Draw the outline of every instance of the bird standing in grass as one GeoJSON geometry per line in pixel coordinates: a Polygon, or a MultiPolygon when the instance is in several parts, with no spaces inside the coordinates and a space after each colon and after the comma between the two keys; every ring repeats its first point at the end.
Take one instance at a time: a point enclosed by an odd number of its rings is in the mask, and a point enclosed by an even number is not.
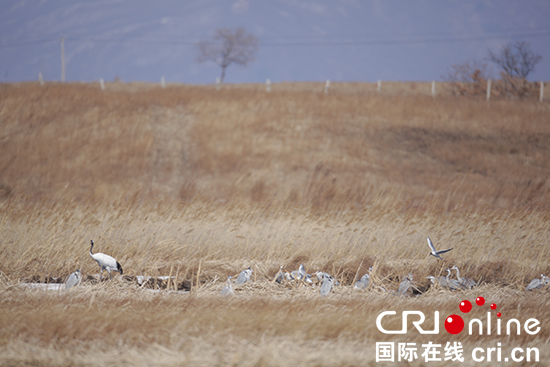
{"type": "Polygon", "coordinates": [[[224,287],[220,293],[220,295],[224,296],[228,296],[235,295],[232,288],[231,281],[232,276],[230,275],[229,274],[227,281],[228,284],[224,287]]]}
{"type": "Polygon", "coordinates": [[[90,255],[98,264],[100,268],[100,279],[102,279],[102,274],[104,270],[107,270],[111,280],[112,276],[111,271],[116,271],[123,275],[123,270],[120,264],[112,257],[103,253],[99,253],[93,254],[92,251],[94,244],[93,240],[91,240],[90,255]]]}
{"type": "Polygon", "coordinates": [[[272,279],[272,283],[274,282],[278,283],[282,283],[284,279],[283,265],[280,265],[279,271],[276,274],[273,280],[272,279]]]}
{"type": "Polygon", "coordinates": [[[78,268],[75,272],[71,273],[67,280],[65,284],[65,288],[67,289],[71,288],[80,284],[81,280],[82,277],[81,272],[78,268]]]}
{"type": "Polygon", "coordinates": [[[526,288],[526,291],[528,291],[536,289],[540,289],[544,287],[549,281],[549,277],[546,276],[542,274],[540,279],[538,278],[533,279],[526,288]]]}
{"type": "Polygon", "coordinates": [[[236,284],[242,284],[248,281],[250,281],[251,273],[252,275],[253,271],[250,267],[241,272],[238,277],[236,281],[236,284]]]}
{"type": "Polygon", "coordinates": [[[459,281],[454,279],[450,279],[451,271],[448,267],[446,270],[447,271],[447,275],[445,279],[446,282],[448,287],[452,290],[457,290],[463,287],[459,281]]]}
{"type": "Polygon", "coordinates": [[[453,248],[448,249],[444,250],[437,251],[434,246],[430,238],[428,236],[427,241],[429,246],[431,250],[430,255],[431,255],[440,259],[443,260],[443,258],[439,255],[445,253],[452,250],[453,248]]]}
{"type": "Polygon", "coordinates": [[[400,284],[397,292],[398,296],[400,296],[405,295],[413,283],[413,274],[411,273],[409,273],[400,284]]]}
{"type": "Polygon", "coordinates": [[[325,297],[325,296],[329,294],[334,284],[334,280],[330,275],[326,275],[323,277],[323,281],[320,290],[321,296],[325,297]]]}
{"type": "Polygon", "coordinates": [[[369,271],[365,274],[355,283],[354,288],[359,289],[361,289],[368,288],[370,281],[370,273],[371,273],[373,269],[372,265],[369,269],[369,271]]]}
{"type": "Polygon", "coordinates": [[[322,283],[325,277],[331,277],[333,280],[333,285],[338,286],[341,284],[329,274],[325,272],[319,271],[318,270],[315,274],[319,282],[322,283]]]}
{"type": "Polygon", "coordinates": [[[452,269],[456,270],[457,274],[457,278],[460,285],[464,288],[471,289],[477,285],[477,284],[473,279],[464,277],[460,277],[460,275],[458,267],[455,265],[450,269],[452,269]]]}
{"type": "Polygon", "coordinates": [[[436,284],[442,287],[449,287],[446,278],[441,276],[435,277],[431,275],[427,277],[428,280],[429,278],[433,286],[434,285],[436,284]]]}

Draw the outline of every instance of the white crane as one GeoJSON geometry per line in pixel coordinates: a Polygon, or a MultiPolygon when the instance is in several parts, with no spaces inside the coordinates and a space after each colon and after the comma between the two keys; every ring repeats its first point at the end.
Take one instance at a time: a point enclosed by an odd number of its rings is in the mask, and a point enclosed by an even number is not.
{"type": "Polygon", "coordinates": [[[368,288],[370,281],[370,273],[371,273],[373,269],[372,265],[369,269],[369,271],[360,278],[361,279],[357,281],[354,286],[355,289],[361,289],[368,288]]]}
{"type": "Polygon", "coordinates": [[[236,281],[236,284],[242,284],[248,281],[250,281],[251,273],[252,275],[253,271],[250,267],[241,272],[238,277],[236,281]]]}
{"type": "Polygon", "coordinates": [[[528,291],[536,289],[541,289],[549,282],[550,278],[542,274],[540,279],[538,278],[533,279],[526,288],[526,291],[528,291]]]}
{"type": "Polygon", "coordinates": [[[300,281],[301,280],[309,284],[313,284],[313,282],[310,274],[307,274],[303,264],[301,264],[299,268],[300,281]]]}
{"type": "Polygon", "coordinates": [[[102,278],[102,274],[104,270],[108,271],[110,278],[112,278],[111,271],[116,271],[123,275],[123,270],[120,264],[112,257],[103,253],[99,253],[93,254],[92,251],[94,244],[93,240],[91,240],[90,255],[98,264],[100,268],[100,279],[102,278]]]}
{"type": "Polygon", "coordinates": [[[449,287],[446,278],[441,276],[435,277],[431,275],[427,277],[428,280],[429,278],[434,286],[436,282],[437,282],[439,286],[444,287],[449,287]]]}
{"type": "Polygon", "coordinates": [[[220,293],[220,295],[224,296],[228,296],[235,295],[232,288],[231,281],[232,276],[230,275],[229,275],[227,280],[227,284],[222,290],[220,293]]]}
{"type": "Polygon", "coordinates": [[[81,280],[82,277],[81,272],[78,268],[75,272],[71,273],[67,280],[65,284],[65,288],[67,289],[71,288],[80,284],[81,280]]]}
{"type": "Polygon", "coordinates": [[[304,268],[303,264],[300,264],[298,272],[299,276],[299,280],[304,280],[307,274],[306,273],[305,266],[304,268]]]}
{"type": "Polygon", "coordinates": [[[453,290],[456,290],[462,288],[462,286],[460,282],[458,280],[450,279],[451,271],[448,267],[446,270],[447,271],[447,275],[445,279],[447,286],[453,290]]]}
{"type": "Polygon", "coordinates": [[[443,277],[441,276],[435,277],[431,275],[426,278],[430,279],[433,285],[437,284],[442,287],[450,288],[451,290],[455,290],[459,288],[460,287],[458,283],[458,281],[449,279],[450,271],[448,268],[448,273],[447,277],[443,277]]]}
{"type": "Polygon", "coordinates": [[[400,284],[398,290],[397,294],[400,296],[405,295],[411,286],[413,282],[413,274],[411,273],[409,273],[400,284]]]}
{"type": "Polygon", "coordinates": [[[442,277],[437,277],[437,278],[431,275],[430,275],[426,278],[429,279],[432,283],[432,285],[435,285],[436,280],[441,286],[442,277]]]}
{"type": "Polygon", "coordinates": [[[329,294],[334,284],[334,280],[330,275],[326,275],[323,277],[323,281],[320,290],[320,295],[324,297],[329,294]]]}
{"type": "Polygon", "coordinates": [[[311,278],[311,275],[306,273],[305,267],[301,264],[300,263],[299,270],[295,270],[290,272],[286,272],[285,277],[288,280],[302,281],[306,283],[312,284],[313,282],[311,278]]]}
{"type": "Polygon", "coordinates": [[[456,270],[457,274],[457,277],[458,281],[463,288],[466,288],[471,289],[477,285],[477,284],[473,279],[464,277],[461,278],[460,276],[458,267],[455,265],[450,269],[452,269],[456,270]]]}
{"type": "Polygon", "coordinates": [[[428,236],[427,241],[429,246],[431,250],[430,255],[431,255],[440,259],[443,260],[443,258],[439,255],[445,253],[452,250],[453,248],[448,249],[444,250],[437,251],[434,246],[430,238],[428,236]]]}
{"type": "Polygon", "coordinates": [[[278,271],[272,281],[272,283],[274,282],[278,283],[282,283],[284,279],[283,265],[280,265],[280,267],[278,271]]]}
{"type": "Polygon", "coordinates": [[[325,272],[319,271],[318,270],[315,274],[319,282],[321,283],[323,282],[325,277],[331,277],[333,280],[335,286],[339,286],[341,284],[329,274],[325,272]]]}

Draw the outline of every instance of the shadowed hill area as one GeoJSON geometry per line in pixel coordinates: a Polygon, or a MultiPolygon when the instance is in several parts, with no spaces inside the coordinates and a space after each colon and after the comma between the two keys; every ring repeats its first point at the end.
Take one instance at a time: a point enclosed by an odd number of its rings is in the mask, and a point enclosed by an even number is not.
{"type": "Polygon", "coordinates": [[[110,83],[104,91],[92,84],[22,84],[0,85],[0,182],[3,198],[24,196],[29,199],[70,199],[78,202],[112,200],[135,195],[139,198],[215,202],[249,202],[286,205],[290,203],[322,210],[365,207],[376,203],[410,207],[435,205],[450,211],[458,207],[482,205],[498,208],[548,206],[550,191],[550,109],[547,104],[525,101],[495,101],[490,103],[445,95],[436,98],[413,91],[429,87],[420,83],[395,83],[378,96],[372,85],[335,83],[328,96],[324,94],[320,83],[274,85],[271,93],[266,93],[260,85],[226,85],[218,92],[214,87],[177,85],[161,89],[158,85],[110,83]]]}

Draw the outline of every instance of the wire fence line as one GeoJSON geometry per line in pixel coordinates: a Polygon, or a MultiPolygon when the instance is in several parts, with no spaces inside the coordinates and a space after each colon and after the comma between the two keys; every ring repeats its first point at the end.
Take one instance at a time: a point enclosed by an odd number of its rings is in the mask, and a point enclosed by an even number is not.
{"type": "MultiPolygon", "coordinates": [[[[412,81],[385,81],[379,80],[375,82],[334,82],[329,79],[324,82],[287,82],[273,83],[269,77],[265,83],[222,84],[217,77],[213,85],[200,85],[208,88],[214,86],[216,90],[245,89],[260,91],[271,92],[294,91],[320,93],[327,95],[334,94],[374,94],[382,96],[429,95],[433,97],[444,96],[466,97],[485,100],[506,99],[537,100],[541,102],[545,101],[544,91],[546,83],[542,81],[538,82],[523,81],[521,95],[517,94],[504,80],[485,80],[473,82],[439,81],[424,82],[412,81]]],[[[166,77],[162,76],[157,83],[138,82],[124,83],[117,80],[107,83],[100,77],[96,83],[101,90],[108,88],[112,90],[120,90],[122,85],[127,84],[153,87],[158,86],[162,89],[190,84],[175,82],[171,83],[167,82],[166,77]]],[[[46,84],[40,72],[37,77],[40,85],[46,84]]]]}

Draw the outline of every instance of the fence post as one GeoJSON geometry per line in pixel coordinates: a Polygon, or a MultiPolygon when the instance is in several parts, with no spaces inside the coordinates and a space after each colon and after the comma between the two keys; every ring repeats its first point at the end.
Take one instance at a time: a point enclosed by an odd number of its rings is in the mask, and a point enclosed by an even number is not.
{"type": "Polygon", "coordinates": [[[382,81],[380,80],[378,80],[377,87],[377,92],[379,93],[381,90],[382,85],[382,81]]]}
{"type": "Polygon", "coordinates": [[[105,89],[104,80],[105,79],[101,78],[100,77],[99,82],[101,90],[104,90],[105,89]]]}
{"type": "Polygon", "coordinates": [[[544,94],[544,84],[541,80],[540,85],[540,102],[543,102],[544,94]]]}
{"type": "Polygon", "coordinates": [[[44,85],[44,82],[43,77],[41,73],[38,74],[40,85],[44,85]]]}
{"type": "Polygon", "coordinates": [[[220,90],[220,86],[221,80],[218,76],[216,79],[216,89],[219,90],[220,90]]]}
{"type": "Polygon", "coordinates": [[[435,81],[432,81],[432,90],[431,88],[432,97],[435,97],[435,81]]]}
{"type": "Polygon", "coordinates": [[[487,86],[486,100],[488,101],[490,100],[491,90],[491,79],[488,79],[487,86]]]}
{"type": "Polygon", "coordinates": [[[268,78],[266,81],[266,91],[269,92],[271,91],[271,80],[268,78]]]}
{"type": "Polygon", "coordinates": [[[330,80],[327,79],[324,91],[325,94],[328,94],[329,89],[330,85],[330,80]]]}
{"type": "Polygon", "coordinates": [[[61,77],[61,82],[65,82],[65,63],[64,42],[64,38],[65,37],[61,36],[61,77]]]}
{"type": "Polygon", "coordinates": [[[165,88],[165,78],[163,75],[161,78],[161,88],[165,88]]]}

